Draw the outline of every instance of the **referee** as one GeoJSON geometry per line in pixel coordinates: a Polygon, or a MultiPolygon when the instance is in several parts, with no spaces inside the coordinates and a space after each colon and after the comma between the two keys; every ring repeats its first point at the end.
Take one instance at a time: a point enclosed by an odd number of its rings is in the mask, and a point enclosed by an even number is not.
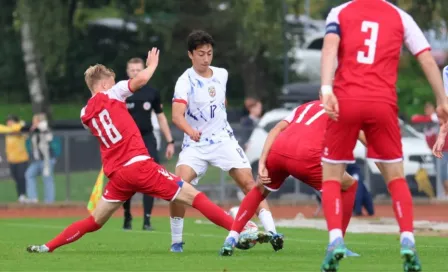
{"type": "MultiPolygon", "coordinates": [[[[148,85],[146,85],[133,95],[127,98],[126,103],[129,112],[133,118],[140,131],[150,156],[159,164],[159,158],[156,139],[154,135],[153,126],[151,120],[152,111],[154,110],[162,133],[163,133],[168,144],[167,146],[165,155],[167,159],[171,159],[174,153],[174,141],[171,134],[165,114],[163,113],[160,96],[159,92],[148,85]]],[[[143,230],[153,230],[151,224],[150,219],[154,201],[154,197],[147,195],[143,195],[144,219],[143,226],[143,230]]],[[[144,69],[144,61],[139,58],[132,58],[127,63],[127,74],[130,79],[134,78],[140,71],[144,69]]],[[[124,210],[124,223],[123,227],[126,231],[132,229],[132,217],[130,208],[131,204],[131,198],[123,204],[124,210]]]]}

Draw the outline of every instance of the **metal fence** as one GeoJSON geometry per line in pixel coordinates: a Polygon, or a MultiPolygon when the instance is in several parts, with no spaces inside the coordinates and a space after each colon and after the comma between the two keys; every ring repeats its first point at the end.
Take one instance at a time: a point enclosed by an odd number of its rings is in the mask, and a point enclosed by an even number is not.
{"type": "MultiPolygon", "coordinates": [[[[55,168],[56,201],[87,201],[101,168],[101,162],[98,141],[86,130],[71,130],[69,131],[57,131],[53,133],[62,140],[62,154],[58,157],[55,168]]],[[[440,199],[444,197],[442,182],[435,174],[442,169],[441,160],[437,160],[435,167],[433,157],[426,155],[409,156],[405,160],[406,178],[414,196],[428,198],[436,197],[440,199]]],[[[241,194],[227,173],[210,166],[207,173],[200,181],[198,188],[208,194],[213,200],[223,202],[227,200],[236,200],[241,194]]],[[[358,163],[364,174],[364,183],[374,198],[388,198],[389,194],[380,174],[373,162],[357,159],[358,163]]],[[[302,200],[311,199],[316,196],[314,190],[302,183],[298,182],[292,178],[288,178],[280,190],[270,195],[271,199],[294,200],[302,200]]],[[[8,165],[6,161],[4,146],[4,136],[0,136],[0,155],[3,159],[0,163],[0,202],[17,202],[17,196],[14,183],[10,178],[8,165]]],[[[169,161],[164,158],[164,142],[160,151],[161,162],[170,171],[174,172],[177,155],[169,161]]],[[[174,138],[180,143],[182,138],[182,133],[173,127],[174,138]]],[[[235,135],[241,135],[244,128],[233,124],[235,135]]],[[[39,196],[42,200],[43,189],[42,182],[38,180],[39,196]]],[[[180,151],[179,143],[176,147],[176,154],[180,151]]],[[[252,169],[255,174],[257,169],[252,169]]],[[[257,165],[256,160],[253,165],[257,165]]]]}

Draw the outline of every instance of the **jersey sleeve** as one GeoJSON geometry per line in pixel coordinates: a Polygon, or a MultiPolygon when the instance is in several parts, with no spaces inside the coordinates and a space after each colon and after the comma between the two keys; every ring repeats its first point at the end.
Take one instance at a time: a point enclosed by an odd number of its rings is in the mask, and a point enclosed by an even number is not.
{"type": "Polygon", "coordinates": [[[85,114],[86,110],[86,107],[83,107],[81,110],[80,114],[81,122],[84,128],[88,130],[89,128],[85,123],[84,125],[83,119],[82,119],[85,114]]]}
{"type": "Polygon", "coordinates": [[[182,103],[186,105],[188,104],[188,94],[190,87],[188,80],[183,78],[179,78],[177,82],[176,82],[174,94],[172,101],[173,102],[182,103]]]}
{"type": "Polygon", "coordinates": [[[340,36],[341,32],[340,33],[340,28],[339,15],[340,11],[339,7],[335,8],[332,8],[326,19],[326,25],[325,34],[329,34],[331,33],[336,34],[340,36]]]}
{"type": "Polygon", "coordinates": [[[126,98],[132,95],[133,93],[130,88],[130,81],[132,80],[122,80],[115,84],[111,89],[107,91],[109,97],[120,101],[125,102],[126,98]]]}
{"type": "Polygon", "coordinates": [[[155,94],[153,104],[154,113],[159,114],[163,112],[161,104],[160,92],[157,90],[155,90],[155,94]]]}
{"type": "Polygon", "coordinates": [[[301,107],[299,106],[300,107],[296,107],[287,117],[282,120],[285,121],[289,124],[293,121],[299,108],[301,107]]]}
{"type": "Polygon", "coordinates": [[[447,95],[448,97],[448,65],[444,67],[442,72],[443,74],[443,80],[445,92],[447,95]]]}
{"type": "Polygon", "coordinates": [[[404,41],[405,45],[411,53],[415,56],[417,56],[422,53],[431,49],[431,48],[428,42],[421,29],[410,15],[405,12],[400,10],[400,14],[401,16],[404,29],[404,41]]]}

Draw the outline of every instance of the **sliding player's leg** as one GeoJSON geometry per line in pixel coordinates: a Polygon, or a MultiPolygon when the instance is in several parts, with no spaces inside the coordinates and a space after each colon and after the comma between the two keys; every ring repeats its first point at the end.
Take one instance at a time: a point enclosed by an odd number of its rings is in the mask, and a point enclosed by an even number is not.
{"type": "Polygon", "coordinates": [[[56,249],[62,246],[76,241],[81,238],[84,234],[96,231],[100,229],[108,220],[116,210],[120,208],[123,202],[118,201],[114,202],[110,202],[103,199],[100,199],[95,209],[90,216],[84,219],[75,222],[70,225],[64,230],[54,238],[48,242],[42,245],[33,245],[28,247],[26,251],[33,253],[37,253],[52,252],[56,249]]]}
{"type": "Polygon", "coordinates": [[[377,103],[373,105],[380,114],[370,114],[369,122],[365,125],[364,129],[368,145],[367,157],[373,159],[377,164],[387,184],[392,200],[393,208],[400,230],[401,254],[405,260],[404,265],[405,271],[421,271],[421,265],[415,249],[415,243],[413,221],[413,208],[412,197],[406,180],[404,176],[403,164],[402,160],[403,156],[400,129],[398,121],[398,113],[396,107],[383,103],[377,103]]]}
{"type": "MultiPolygon", "coordinates": [[[[233,253],[232,241],[240,239],[240,243],[244,244],[246,237],[240,236],[240,234],[246,224],[254,215],[259,207],[263,207],[263,203],[271,191],[276,191],[280,188],[284,181],[290,174],[282,168],[285,164],[281,163],[281,156],[274,153],[270,153],[267,159],[266,165],[271,181],[269,184],[264,184],[251,182],[251,189],[246,194],[238,210],[235,220],[222,248],[221,249],[220,254],[224,256],[231,256],[233,253]]],[[[260,233],[257,233],[257,237],[248,237],[250,240],[257,239],[257,241],[262,243],[268,241],[270,241],[276,251],[281,249],[283,246],[283,235],[274,232],[260,233]]],[[[245,180],[235,176],[234,180],[245,180]]],[[[253,177],[251,173],[249,177],[253,177]]]]}
{"type": "MultiPolygon", "coordinates": [[[[213,156],[210,156],[210,164],[219,168],[225,171],[229,171],[229,174],[232,178],[246,195],[252,188],[256,186],[256,183],[252,174],[252,170],[246,155],[236,140],[231,140],[229,141],[225,141],[216,145],[213,151],[213,156]]],[[[266,200],[263,200],[260,204],[257,210],[257,214],[263,226],[265,231],[277,234],[273,218],[266,200]]],[[[274,250],[280,250],[282,247],[282,241],[278,235],[278,244],[273,243],[274,250]]]]}

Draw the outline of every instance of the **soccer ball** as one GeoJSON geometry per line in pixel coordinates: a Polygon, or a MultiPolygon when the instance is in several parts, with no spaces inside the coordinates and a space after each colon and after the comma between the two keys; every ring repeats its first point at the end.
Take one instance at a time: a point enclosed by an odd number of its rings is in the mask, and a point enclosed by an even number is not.
{"type": "Polygon", "coordinates": [[[254,247],[257,243],[257,241],[253,240],[245,240],[244,237],[250,236],[257,235],[258,230],[258,226],[252,221],[248,221],[243,230],[240,234],[240,239],[238,248],[243,250],[247,250],[254,247]]]}

